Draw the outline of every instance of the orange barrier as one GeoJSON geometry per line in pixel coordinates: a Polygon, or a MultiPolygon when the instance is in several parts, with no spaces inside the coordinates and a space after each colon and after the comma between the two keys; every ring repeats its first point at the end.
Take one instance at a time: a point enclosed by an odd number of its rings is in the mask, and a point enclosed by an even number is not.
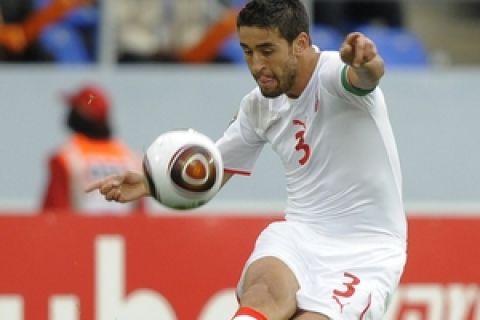
{"type": "Polygon", "coordinates": [[[211,25],[203,37],[194,45],[190,48],[184,50],[178,54],[178,58],[181,62],[190,63],[206,63],[213,61],[222,45],[226,40],[236,32],[236,19],[239,12],[235,9],[230,9],[225,11],[224,15],[217,21],[211,25]]]}
{"type": "MultiPolygon", "coordinates": [[[[216,320],[227,319],[235,309],[233,289],[258,233],[275,217],[230,216],[187,216],[183,213],[167,217],[155,217],[139,215],[127,217],[87,217],[47,214],[30,217],[20,216],[13,213],[8,216],[0,216],[0,316],[7,314],[9,320],[92,320],[123,319],[118,312],[140,315],[138,311],[154,313],[161,320],[185,319],[216,320]]],[[[388,319],[476,320],[480,318],[480,255],[477,247],[480,242],[480,218],[411,217],[409,223],[409,258],[402,284],[397,294],[393,297],[388,319]]]]}

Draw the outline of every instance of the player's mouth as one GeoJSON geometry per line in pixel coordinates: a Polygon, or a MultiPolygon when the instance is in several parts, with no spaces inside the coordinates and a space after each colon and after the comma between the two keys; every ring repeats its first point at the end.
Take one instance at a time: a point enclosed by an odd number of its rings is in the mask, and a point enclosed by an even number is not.
{"type": "Polygon", "coordinates": [[[269,76],[261,75],[256,79],[259,86],[262,87],[272,87],[275,83],[276,81],[274,77],[273,76],[269,76]]]}

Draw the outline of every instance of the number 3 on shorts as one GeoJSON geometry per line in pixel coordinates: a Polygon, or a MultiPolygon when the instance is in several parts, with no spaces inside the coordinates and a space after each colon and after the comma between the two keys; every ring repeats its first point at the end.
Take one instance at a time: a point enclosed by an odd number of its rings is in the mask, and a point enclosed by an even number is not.
{"type": "Polygon", "coordinates": [[[359,284],[360,283],[360,279],[354,275],[350,273],[346,272],[344,272],[344,277],[347,278],[347,281],[342,283],[346,288],[344,291],[335,289],[334,291],[333,289],[333,294],[334,296],[347,298],[352,296],[355,292],[355,286],[359,284]]]}

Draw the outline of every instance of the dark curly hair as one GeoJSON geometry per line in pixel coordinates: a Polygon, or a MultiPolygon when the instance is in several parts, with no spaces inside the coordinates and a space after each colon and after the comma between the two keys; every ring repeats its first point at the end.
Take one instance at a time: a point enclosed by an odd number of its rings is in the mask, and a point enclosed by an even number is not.
{"type": "Polygon", "coordinates": [[[89,119],[84,116],[72,107],[67,116],[67,125],[72,131],[83,134],[90,138],[94,139],[103,140],[111,138],[112,134],[112,130],[109,124],[99,123],[95,121],[89,119]]]}
{"type": "Polygon", "coordinates": [[[309,18],[306,9],[300,0],[250,0],[240,12],[237,19],[237,29],[243,26],[277,29],[282,37],[290,44],[302,32],[309,34],[309,18]]]}

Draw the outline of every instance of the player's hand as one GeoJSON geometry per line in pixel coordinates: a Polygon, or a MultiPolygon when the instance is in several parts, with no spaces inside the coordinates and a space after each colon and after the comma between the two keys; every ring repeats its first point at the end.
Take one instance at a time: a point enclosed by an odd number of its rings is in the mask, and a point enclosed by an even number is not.
{"type": "Polygon", "coordinates": [[[122,203],[128,202],[140,199],[142,197],[150,195],[147,181],[143,175],[129,171],[123,174],[110,176],[95,182],[88,186],[85,190],[87,192],[97,190],[109,201],[114,201],[122,203]]]}
{"type": "Polygon", "coordinates": [[[340,54],[342,61],[348,65],[353,67],[358,68],[371,61],[377,57],[377,50],[374,42],[363,34],[359,32],[352,32],[347,35],[340,49],[340,54]]]}

